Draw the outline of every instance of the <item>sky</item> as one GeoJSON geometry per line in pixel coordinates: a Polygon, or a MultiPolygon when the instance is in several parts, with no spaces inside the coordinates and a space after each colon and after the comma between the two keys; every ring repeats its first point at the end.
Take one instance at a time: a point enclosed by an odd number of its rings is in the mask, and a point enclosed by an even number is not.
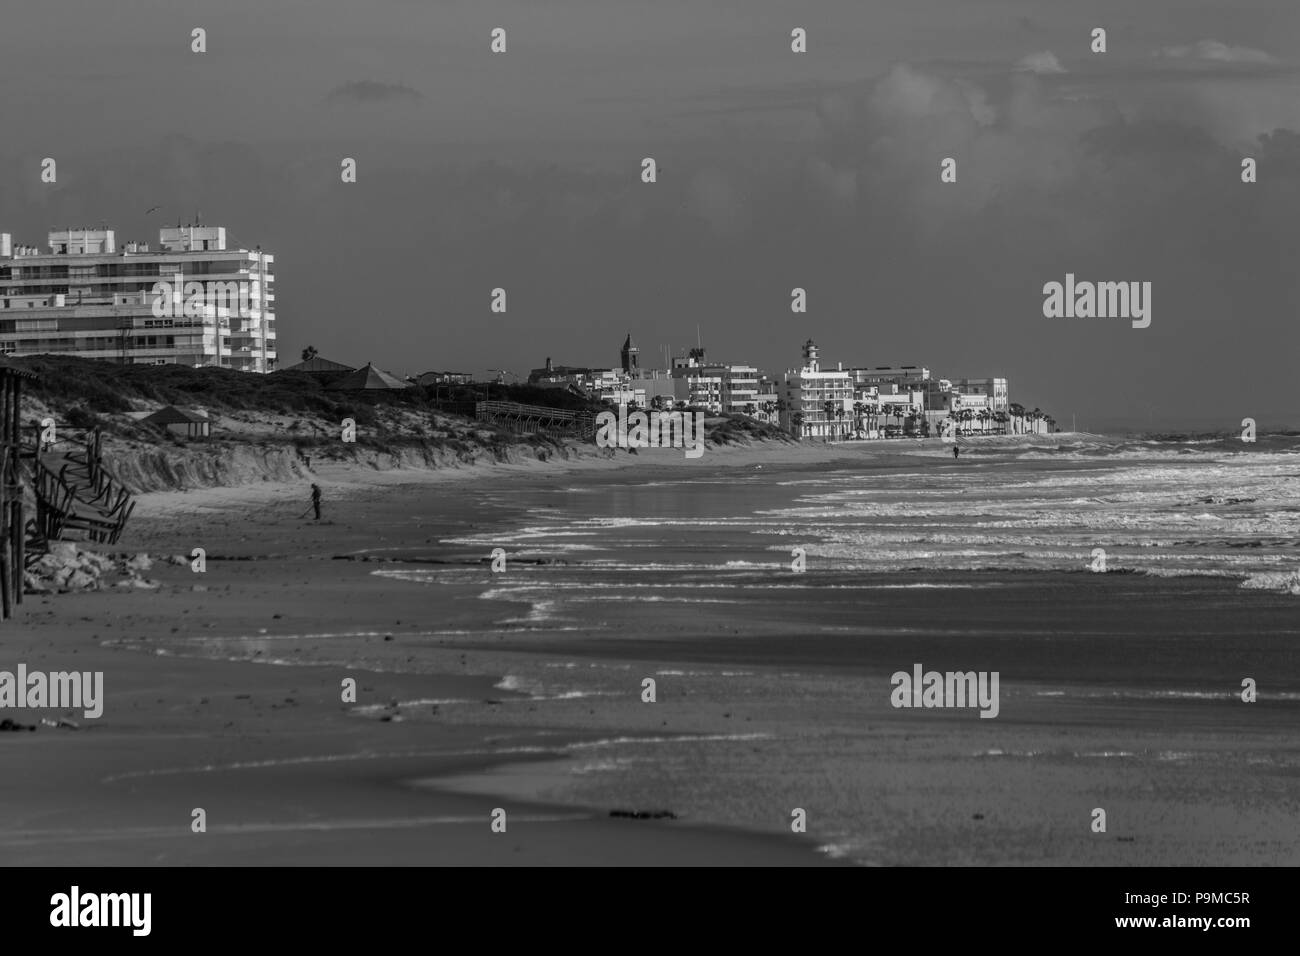
{"type": "Polygon", "coordinates": [[[51,227],[108,225],[122,239],[156,240],[158,227],[201,220],[276,255],[277,328],[283,365],[310,343],[330,359],[396,371],[508,369],[520,375],[546,362],[613,367],[629,331],[649,366],[702,340],[711,360],[755,364],[775,374],[799,365],[801,343],[814,337],[825,363],[927,365],[937,377],[1005,375],[1012,399],[1092,431],[1126,428],[1234,430],[1248,416],[1262,427],[1300,427],[1295,378],[1300,342],[1300,5],[1290,0],[708,0],[223,0],[51,0],[6,14],[0,41],[0,230],[37,245],[51,227]],[[1043,285],[1077,280],[1151,282],[1151,326],[1138,330],[1123,318],[1045,318],[1043,285]],[[58,182],[41,183],[42,158],[58,160],[58,182]],[[808,312],[790,312],[792,288],[807,289],[808,312]],[[507,313],[489,311],[494,287],[507,289],[507,313]],[[357,160],[357,183],[341,182],[342,158],[357,160]],[[658,182],[641,182],[642,158],[656,159],[658,182]],[[1258,182],[1241,182],[1242,158],[1256,159],[1258,182]],[[193,28],[207,30],[207,53],[191,52],[193,28]],[[793,28],[807,30],[807,53],[791,52],[793,28]],[[506,53],[489,50],[494,27],[506,29],[506,53]],[[956,159],[957,182],[941,182],[943,159],[956,159]],[[1106,29],[1106,53],[1091,51],[1096,27],[1106,29]]]}

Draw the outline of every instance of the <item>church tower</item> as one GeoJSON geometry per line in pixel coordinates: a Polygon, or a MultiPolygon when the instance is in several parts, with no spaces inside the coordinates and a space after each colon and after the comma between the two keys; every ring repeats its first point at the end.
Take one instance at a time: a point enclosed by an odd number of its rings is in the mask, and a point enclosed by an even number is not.
{"type": "Polygon", "coordinates": [[[621,365],[624,372],[630,374],[638,370],[638,363],[639,349],[633,344],[629,332],[620,352],[621,356],[621,365]]]}

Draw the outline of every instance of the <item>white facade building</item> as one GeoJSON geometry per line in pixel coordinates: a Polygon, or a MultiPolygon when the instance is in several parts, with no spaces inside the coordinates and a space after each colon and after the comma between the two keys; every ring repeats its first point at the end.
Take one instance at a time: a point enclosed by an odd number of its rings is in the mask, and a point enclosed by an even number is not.
{"type": "Polygon", "coordinates": [[[158,251],[151,251],[148,244],[128,241],[119,249],[113,230],[69,229],[48,232],[46,249],[14,243],[10,234],[0,232],[0,353],[9,355],[62,354],[109,360],[124,364],[180,364],[262,372],[274,371],[277,362],[273,257],[261,251],[229,248],[224,227],[186,226],[160,230],[158,251]]]}
{"type": "Polygon", "coordinates": [[[724,367],[705,363],[704,348],[692,348],[687,356],[674,357],[670,373],[673,379],[675,399],[689,407],[701,408],[716,413],[723,412],[724,367]]]}
{"type": "Polygon", "coordinates": [[[850,373],[841,369],[822,371],[818,359],[818,348],[810,338],[803,347],[804,365],[798,370],[787,370],[782,384],[783,408],[780,415],[781,427],[800,437],[839,439],[851,437],[855,431],[853,382],[850,373]]]}
{"type": "Polygon", "coordinates": [[[722,373],[722,405],[725,412],[757,418],[759,413],[759,371],[756,367],[747,365],[725,365],[721,367],[722,373]]]}

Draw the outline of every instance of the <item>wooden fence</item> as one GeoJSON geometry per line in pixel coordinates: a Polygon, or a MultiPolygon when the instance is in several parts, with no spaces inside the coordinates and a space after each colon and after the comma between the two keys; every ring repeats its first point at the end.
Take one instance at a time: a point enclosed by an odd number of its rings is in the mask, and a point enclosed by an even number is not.
{"type": "Polygon", "coordinates": [[[10,618],[23,599],[27,524],[23,492],[24,478],[20,419],[23,382],[35,378],[31,372],[5,362],[0,364],[0,617],[10,618]]]}

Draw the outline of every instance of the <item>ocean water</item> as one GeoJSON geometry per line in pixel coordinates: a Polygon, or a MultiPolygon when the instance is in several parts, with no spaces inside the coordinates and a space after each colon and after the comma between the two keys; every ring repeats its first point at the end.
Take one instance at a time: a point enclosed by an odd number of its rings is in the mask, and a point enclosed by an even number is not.
{"type": "Polygon", "coordinates": [[[831,570],[944,572],[1074,570],[1097,566],[1096,548],[1105,550],[1105,569],[1155,575],[1222,575],[1256,588],[1296,589],[1300,552],[1300,438],[1270,438],[1253,445],[1222,439],[1175,441],[1087,439],[1054,448],[1003,448],[967,443],[963,460],[952,463],[939,448],[884,467],[844,468],[785,476],[769,468],[691,478],[577,486],[523,497],[507,490],[501,497],[524,512],[514,528],[447,540],[446,544],[471,549],[503,547],[521,557],[557,560],[637,577],[669,572],[696,572],[700,590],[718,586],[722,575],[790,566],[792,548],[803,548],[809,568],[831,570]]]}
{"type": "MultiPolygon", "coordinates": [[[[1147,842],[1148,860],[1188,863],[1296,861],[1295,853],[1253,840],[1262,829],[1300,837],[1287,792],[1299,765],[1300,675],[1300,440],[1272,438],[1250,446],[1222,439],[1081,441],[1059,447],[1003,448],[969,443],[956,463],[940,448],[821,470],[762,468],[638,475],[524,492],[507,488],[482,492],[508,519],[487,531],[442,540],[446,555],[480,556],[503,547],[515,563],[476,590],[488,622],[459,646],[517,651],[505,687],[526,690],[540,721],[641,731],[599,737],[575,750],[566,784],[549,777],[545,798],[602,806],[669,807],[688,818],[768,829],[786,828],[792,808],[805,808],[823,852],[865,863],[1124,862],[1113,850],[1066,835],[1063,819],[1109,792],[1147,842]],[[998,670],[1002,674],[1000,716],[896,710],[889,705],[889,674],[916,662],[940,669],[998,670]],[[1254,711],[1240,702],[1240,678],[1254,675],[1269,706],[1254,711]],[[637,696],[644,678],[655,678],[661,697],[650,707],[637,696]],[[803,550],[805,571],[792,571],[795,548],[803,550]]],[[[479,572],[398,563],[372,573],[414,586],[439,588],[479,572]]]]}

